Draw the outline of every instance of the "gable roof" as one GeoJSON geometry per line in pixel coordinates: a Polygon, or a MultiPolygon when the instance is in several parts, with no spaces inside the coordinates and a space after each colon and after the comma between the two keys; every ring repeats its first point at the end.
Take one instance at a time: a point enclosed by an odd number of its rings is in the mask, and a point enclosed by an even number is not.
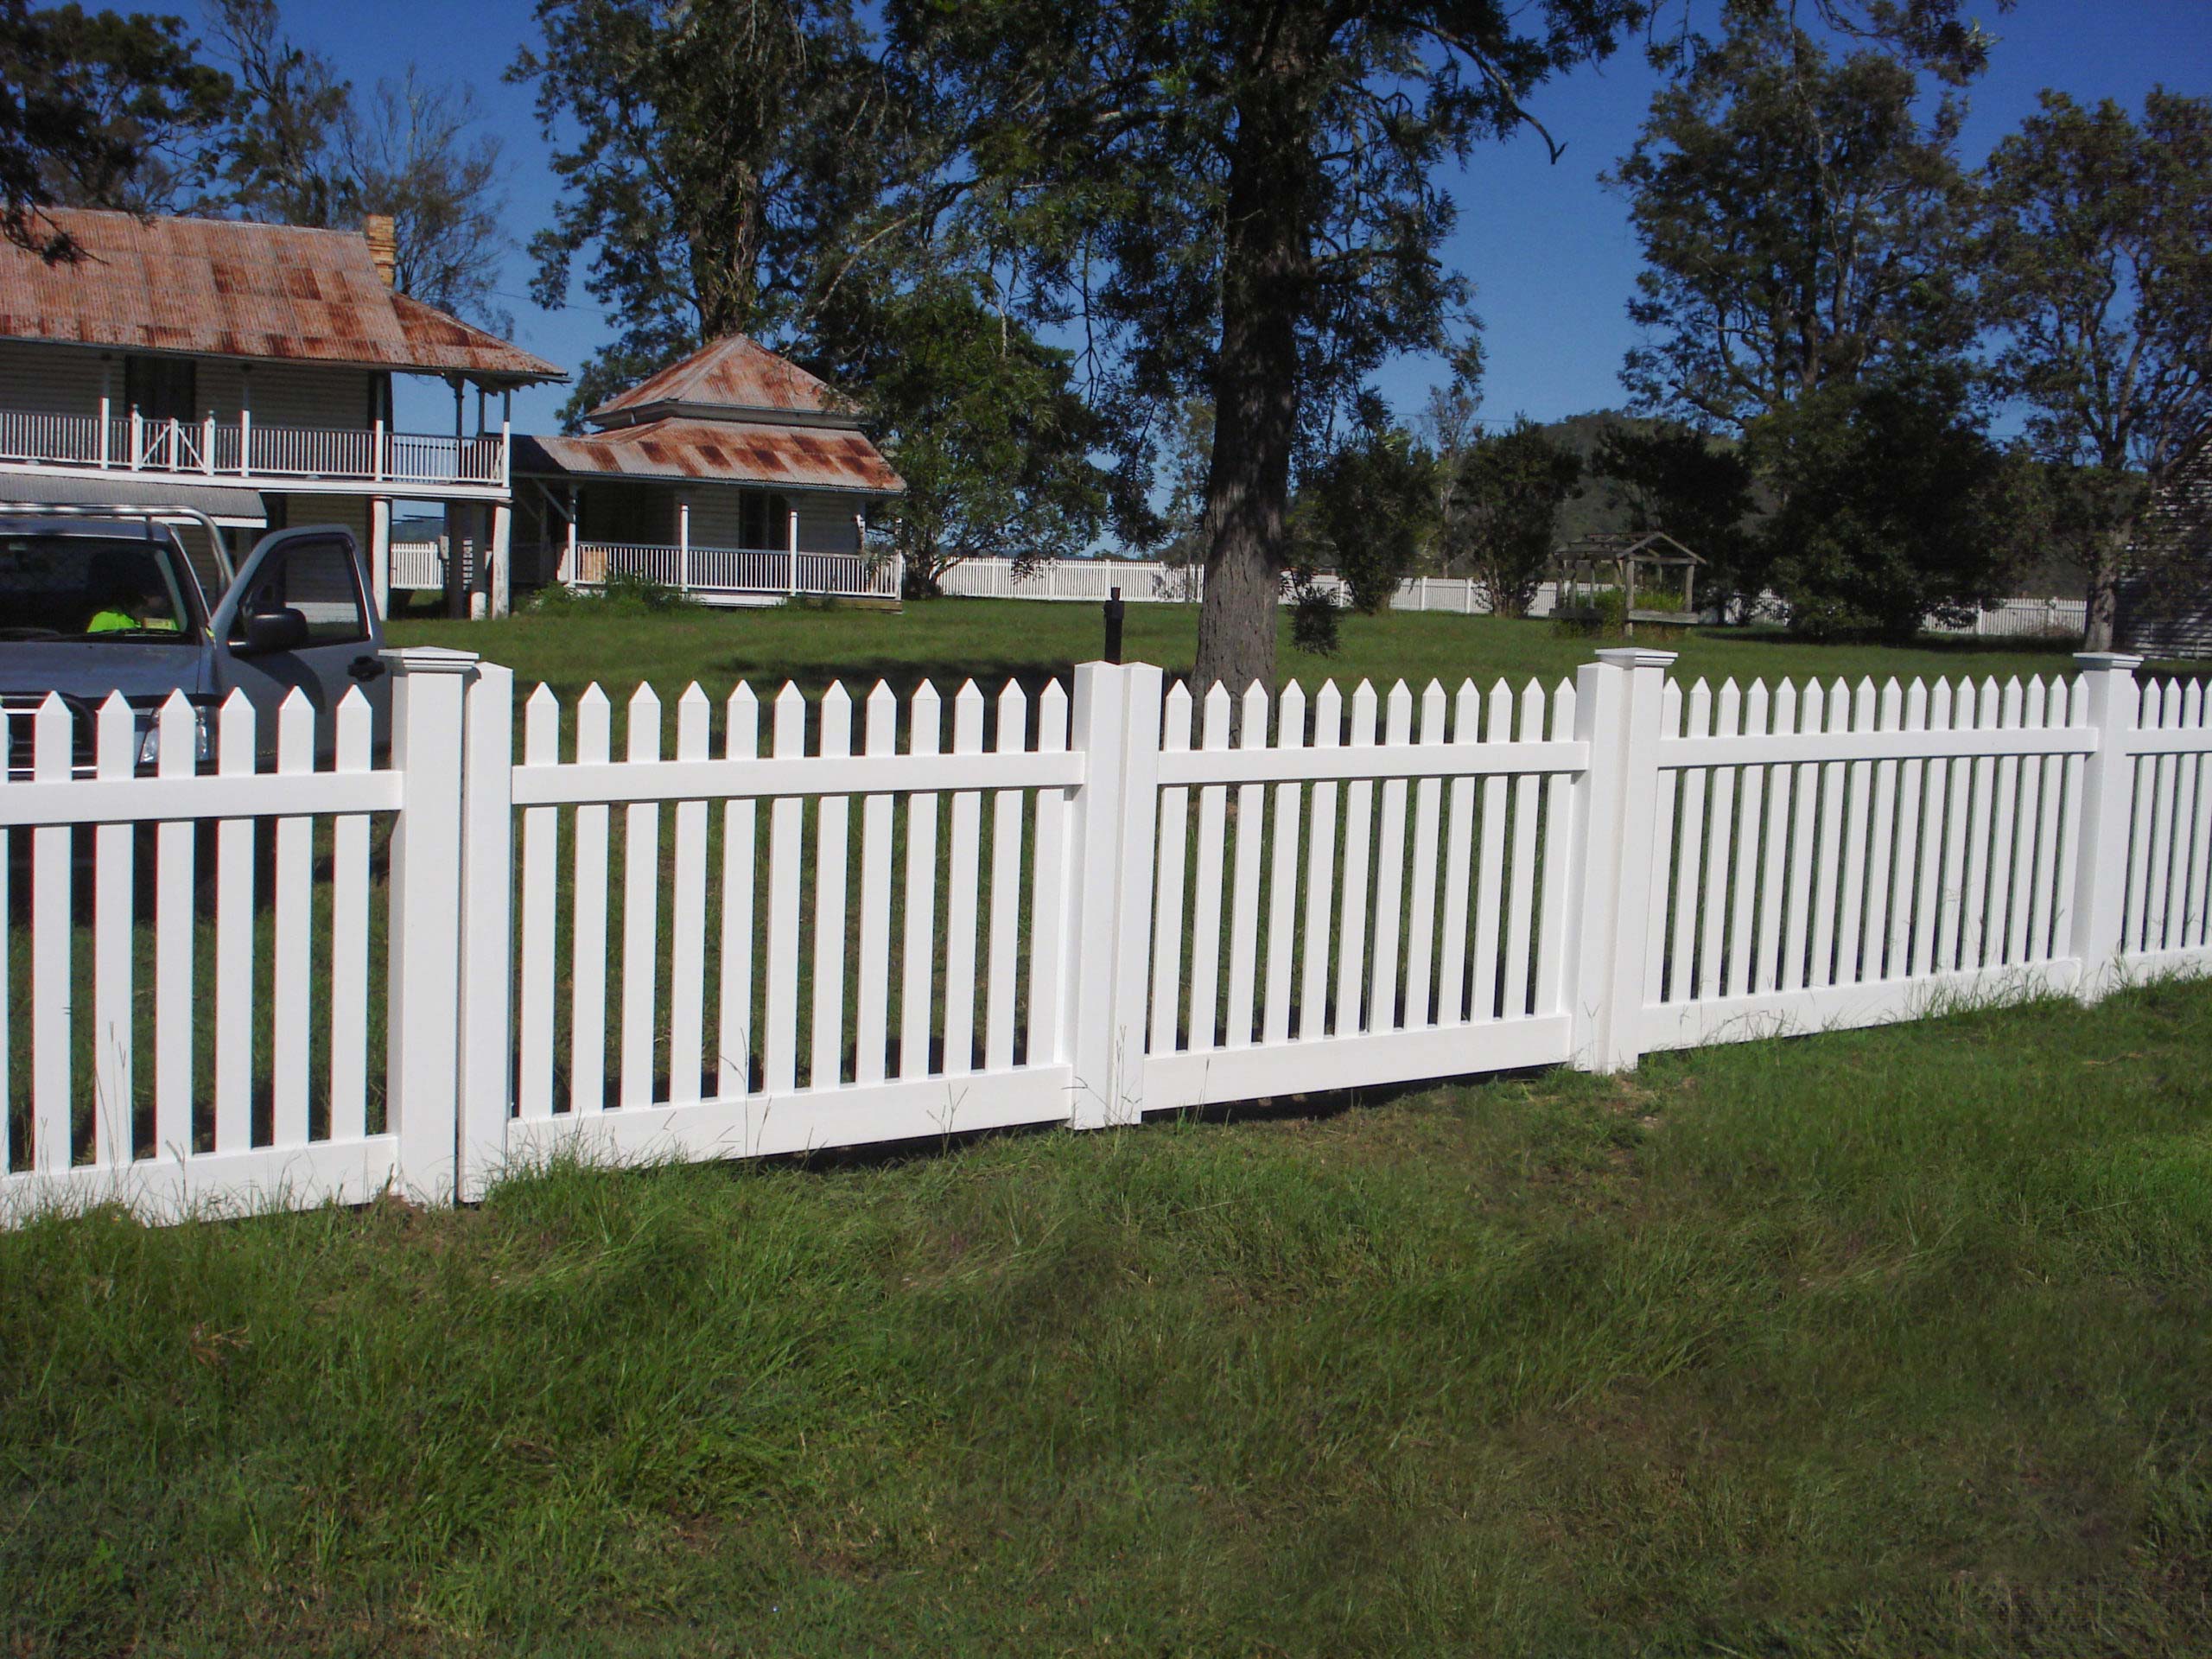
{"type": "Polygon", "coordinates": [[[602,404],[586,417],[594,425],[616,426],[673,414],[701,416],[709,419],[752,415],[803,424],[854,425],[849,403],[821,380],[741,334],[726,335],[602,404]]]}
{"type": "Polygon", "coordinates": [[[518,435],[512,467],[518,474],[639,477],[837,491],[876,497],[904,491],[904,482],[864,435],[855,429],[771,423],[664,418],[580,436],[518,435]]]}
{"type": "Polygon", "coordinates": [[[388,287],[360,233],[232,220],[162,217],[143,219],[119,211],[54,208],[42,213],[86,250],[79,262],[48,265],[34,252],[0,245],[0,338],[226,357],[342,364],[404,372],[462,374],[488,382],[513,384],[567,378],[557,365],[388,287]]]}

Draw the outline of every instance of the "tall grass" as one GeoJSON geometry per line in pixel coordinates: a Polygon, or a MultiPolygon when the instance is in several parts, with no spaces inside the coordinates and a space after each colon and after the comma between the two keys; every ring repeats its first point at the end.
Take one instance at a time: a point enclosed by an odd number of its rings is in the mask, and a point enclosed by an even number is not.
{"type": "Polygon", "coordinates": [[[2200,1652],[2212,1643],[2212,987],[2166,984],[2082,1008],[2050,1004],[1658,1058],[1621,1080],[1558,1074],[1121,1134],[1005,1137],[876,1160],[602,1173],[562,1166],[507,1182],[477,1211],[428,1215],[396,1205],[147,1231],[113,1214],[42,1222],[0,1240],[0,1630],[16,1651],[957,1652],[2200,1652]]]}

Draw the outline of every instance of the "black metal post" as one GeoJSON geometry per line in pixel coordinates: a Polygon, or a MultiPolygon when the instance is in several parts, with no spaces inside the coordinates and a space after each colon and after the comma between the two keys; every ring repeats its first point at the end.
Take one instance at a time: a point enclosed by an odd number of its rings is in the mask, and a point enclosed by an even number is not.
{"type": "Polygon", "coordinates": [[[1117,664],[1123,661],[1122,629],[1124,609],[1121,588],[1117,586],[1110,588],[1110,597],[1104,606],[1104,658],[1107,662],[1117,664]]]}

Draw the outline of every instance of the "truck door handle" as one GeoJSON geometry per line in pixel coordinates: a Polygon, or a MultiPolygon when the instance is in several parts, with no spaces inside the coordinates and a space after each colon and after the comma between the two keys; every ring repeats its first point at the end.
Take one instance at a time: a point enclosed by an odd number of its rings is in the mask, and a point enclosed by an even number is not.
{"type": "Polygon", "coordinates": [[[365,684],[385,673],[386,666],[378,658],[370,655],[361,655],[350,663],[346,671],[350,677],[359,683],[365,684]]]}

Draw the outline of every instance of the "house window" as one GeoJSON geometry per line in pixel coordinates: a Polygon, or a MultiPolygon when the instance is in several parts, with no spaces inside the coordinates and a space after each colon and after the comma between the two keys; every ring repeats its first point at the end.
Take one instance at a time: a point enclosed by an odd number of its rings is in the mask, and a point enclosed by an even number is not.
{"type": "Polygon", "coordinates": [[[130,356],[125,359],[125,405],[149,422],[195,422],[200,417],[196,407],[196,361],[188,357],[130,356]]]}
{"type": "Polygon", "coordinates": [[[741,541],[748,549],[782,549],[789,540],[788,518],[790,510],[787,499],[780,494],[747,489],[741,493],[740,510],[741,541]]]}

